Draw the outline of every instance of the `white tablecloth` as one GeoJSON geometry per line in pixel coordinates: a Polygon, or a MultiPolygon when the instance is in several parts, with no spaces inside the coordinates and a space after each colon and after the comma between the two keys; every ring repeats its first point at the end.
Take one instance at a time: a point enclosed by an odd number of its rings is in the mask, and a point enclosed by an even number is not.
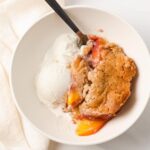
{"type": "MultiPolygon", "coordinates": [[[[29,122],[25,120],[19,115],[14,105],[10,94],[8,74],[10,67],[11,56],[14,49],[18,41],[29,27],[40,17],[45,13],[51,9],[45,4],[44,0],[0,0],[0,150],[48,150],[48,146],[52,150],[127,150],[150,150],[150,122],[149,118],[150,112],[150,102],[145,111],[142,115],[138,122],[125,133],[119,137],[109,142],[99,145],[84,147],[70,146],[57,143],[53,142],[49,145],[49,140],[43,136],[33,129],[29,122]]],[[[141,35],[145,41],[149,48],[150,46],[150,16],[149,18],[150,10],[150,0],[123,0],[125,1],[117,0],[65,0],[66,5],[73,5],[75,4],[88,5],[115,12],[127,20],[130,24],[134,26],[141,35]]]]}

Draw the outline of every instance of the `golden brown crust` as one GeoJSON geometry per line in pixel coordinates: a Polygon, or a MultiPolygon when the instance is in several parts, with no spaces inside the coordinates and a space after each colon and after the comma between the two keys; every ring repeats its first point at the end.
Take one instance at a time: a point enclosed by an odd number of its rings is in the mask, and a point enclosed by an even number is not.
{"type": "MultiPolygon", "coordinates": [[[[78,55],[72,63],[71,66],[71,74],[73,82],[72,84],[75,84],[80,94],[81,99],[84,99],[83,98],[83,91],[84,85],[88,82],[88,78],[87,75],[89,71],[89,68],[88,63],[81,57],[79,56],[78,55]]],[[[81,102],[83,100],[79,101],[81,102]]]]}
{"type": "MultiPolygon", "coordinates": [[[[100,51],[95,51],[93,54],[88,50],[92,48],[91,44],[89,48],[83,56],[77,56],[72,62],[70,67],[71,71],[72,81],[72,85],[75,85],[79,93],[81,98],[73,108],[71,109],[74,121],[78,117],[84,117],[92,119],[101,118],[105,119],[109,119],[115,116],[116,114],[122,107],[125,104],[131,93],[130,89],[131,87],[131,80],[135,77],[136,73],[136,66],[133,60],[125,55],[122,48],[117,45],[112,43],[108,43],[106,40],[100,39],[100,41],[106,41],[99,47],[100,51]],[[100,58],[100,60],[95,63],[96,58],[100,58]],[[94,58],[95,60],[91,60],[94,58]],[[99,56],[101,57],[96,57],[99,56]]],[[[87,46],[86,49],[87,50],[87,46]]]]}
{"type": "Polygon", "coordinates": [[[123,52],[121,48],[114,44],[108,44],[101,52],[102,60],[96,67],[95,69],[87,73],[88,79],[91,83],[86,90],[87,94],[84,101],[79,107],[80,112],[82,115],[94,117],[110,116],[114,116],[124,104],[127,100],[130,95],[130,91],[131,81],[135,75],[136,73],[136,67],[132,59],[128,58],[123,52]]]}

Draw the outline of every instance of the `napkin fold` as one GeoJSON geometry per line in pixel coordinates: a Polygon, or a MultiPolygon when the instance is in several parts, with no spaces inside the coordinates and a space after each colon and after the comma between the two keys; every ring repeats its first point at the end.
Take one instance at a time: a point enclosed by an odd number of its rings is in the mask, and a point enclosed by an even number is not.
{"type": "MultiPolygon", "coordinates": [[[[0,150],[48,150],[50,145],[50,141],[46,137],[42,135],[36,130],[32,126],[24,117],[20,115],[15,106],[11,96],[9,80],[10,64],[11,64],[12,54],[15,49],[17,44],[19,40],[32,24],[45,14],[51,10],[44,0],[0,0],[0,150]]],[[[57,0],[60,4],[64,5],[64,0],[57,0]]]]}

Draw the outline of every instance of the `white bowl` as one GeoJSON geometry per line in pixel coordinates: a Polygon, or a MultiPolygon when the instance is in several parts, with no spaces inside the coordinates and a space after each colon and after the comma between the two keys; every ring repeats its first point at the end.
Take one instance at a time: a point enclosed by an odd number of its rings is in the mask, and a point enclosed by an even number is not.
{"type": "Polygon", "coordinates": [[[74,131],[74,126],[72,122],[57,117],[52,113],[43,105],[39,101],[38,97],[37,97],[34,85],[34,79],[37,72],[38,68],[42,61],[44,55],[46,51],[53,42],[60,34],[66,33],[72,33],[69,27],[54,13],[47,14],[31,27],[21,40],[14,54],[12,63],[11,76],[11,86],[15,101],[20,112],[30,120],[32,124],[49,138],[58,142],[69,144],[80,145],[88,145],[106,142],[120,135],[133,125],[133,124],[139,117],[143,111],[148,101],[150,90],[150,57],[147,49],[143,41],[134,29],[128,24],[120,18],[107,12],[92,8],[78,6],[74,7],[66,7],[65,10],[78,25],[85,33],[94,33],[97,29],[101,28],[105,31],[101,34],[109,40],[117,43],[123,47],[127,55],[134,59],[138,68],[138,76],[132,90],[132,95],[127,103],[118,116],[113,119],[101,130],[95,134],[90,136],[82,137],[77,136],[74,131]]]}

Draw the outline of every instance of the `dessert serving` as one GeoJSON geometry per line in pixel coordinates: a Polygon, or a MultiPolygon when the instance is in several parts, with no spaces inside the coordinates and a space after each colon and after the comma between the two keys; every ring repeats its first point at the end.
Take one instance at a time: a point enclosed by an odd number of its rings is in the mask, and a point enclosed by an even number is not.
{"type": "Polygon", "coordinates": [[[93,134],[100,130],[109,120],[116,116],[121,109],[127,101],[131,93],[131,89],[132,81],[136,75],[136,66],[133,60],[126,55],[121,47],[116,44],[110,42],[99,36],[95,35],[89,35],[87,43],[88,44],[81,46],[80,50],[77,46],[77,41],[69,35],[65,35],[58,42],[54,44],[55,46],[59,45],[59,50],[55,51],[55,47],[53,47],[55,53],[51,52],[51,54],[55,60],[51,59],[51,61],[45,62],[47,60],[51,57],[46,56],[44,61],[47,66],[41,67],[40,73],[38,74],[36,82],[38,94],[41,101],[49,107],[52,112],[56,110],[56,103],[63,111],[60,113],[68,113],[72,118],[72,122],[76,124],[76,134],[80,136],[85,136],[93,134]],[[68,43],[60,45],[59,42],[65,38],[68,43]],[[49,78],[48,83],[45,77],[49,78]],[[53,88],[52,84],[56,84],[53,88]],[[55,108],[51,106],[55,104],[55,108]],[[48,73],[45,71],[49,70],[48,73]],[[75,44],[70,44],[73,42],[75,44]],[[43,84],[43,79],[45,81],[43,84]]]}
{"type": "Polygon", "coordinates": [[[70,66],[71,74],[71,79],[72,79],[69,90],[67,91],[66,104],[66,111],[71,112],[74,122],[77,123],[77,129],[76,131],[78,135],[87,135],[92,134],[98,131],[107,121],[116,116],[117,113],[122,107],[124,105],[131,94],[131,82],[136,74],[136,67],[134,61],[130,58],[126,56],[122,48],[115,44],[111,43],[100,37],[93,35],[89,35],[89,39],[86,45],[82,49],[82,55],[76,55],[74,60],[72,61],[70,66]]]}

